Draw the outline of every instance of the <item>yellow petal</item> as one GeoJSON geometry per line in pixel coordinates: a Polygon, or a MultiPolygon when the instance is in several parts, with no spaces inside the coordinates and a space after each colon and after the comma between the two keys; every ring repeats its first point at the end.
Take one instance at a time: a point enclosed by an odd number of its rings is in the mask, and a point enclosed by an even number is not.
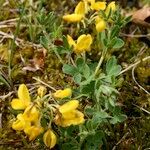
{"type": "Polygon", "coordinates": [[[106,24],[104,20],[102,20],[96,24],[96,28],[97,32],[101,32],[106,28],[106,24]]]}
{"type": "Polygon", "coordinates": [[[73,110],[62,114],[62,117],[61,115],[62,119],[71,119],[76,117],[76,110],[73,110]]]}
{"type": "Polygon", "coordinates": [[[83,15],[79,14],[69,14],[71,15],[67,15],[63,16],[63,18],[65,21],[72,22],[80,22],[83,17],[83,15]]]}
{"type": "Polygon", "coordinates": [[[92,38],[90,34],[86,35],[84,34],[80,36],[77,40],[77,44],[74,50],[76,53],[81,53],[85,51],[89,51],[90,49],[90,47],[92,43],[92,38]]]}
{"type": "Polygon", "coordinates": [[[11,107],[16,110],[22,110],[26,108],[26,106],[23,101],[22,101],[19,99],[13,99],[11,103],[11,107]]]}
{"type": "Polygon", "coordinates": [[[46,131],[43,136],[43,140],[44,144],[48,147],[50,147],[50,149],[54,147],[56,145],[57,139],[57,138],[53,131],[49,129],[49,130],[46,131]]]}
{"type": "Polygon", "coordinates": [[[83,124],[85,120],[84,121],[84,116],[82,112],[79,111],[75,114],[79,116],[78,117],[68,120],[67,119],[63,121],[63,127],[66,127],[72,125],[76,125],[83,124]]]}
{"type": "Polygon", "coordinates": [[[91,9],[98,11],[101,10],[105,10],[106,8],[106,2],[95,2],[97,3],[92,3],[91,5],[91,9]]]}
{"type": "Polygon", "coordinates": [[[80,1],[76,7],[74,12],[76,13],[74,14],[79,14],[84,15],[85,13],[85,6],[84,2],[80,1]]]}
{"type": "Polygon", "coordinates": [[[67,35],[67,39],[69,46],[75,46],[76,44],[74,40],[73,40],[71,36],[67,35]]]}
{"type": "Polygon", "coordinates": [[[68,97],[70,97],[72,94],[72,90],[69,88],[67,88],[63,90],[58,90],[52,95],[56,98],[61,99],[68,97]]]}
{"type": "Polygon", "coordinates": [[[28,126],[30,127],[26,127],[24,130],[25,134],[28,135],[29,139],[29,141],[36,140],[34,139],[44,131],[43,127],[37,126],[28,126]]]}
{"type": "Polygon", "coordinates": [[[103,20],[103,19],[98,16],[95,18],[95,22],[96,24],[103,20]]]}
{"type": "Polygon", "coordinates": [[[64,113],[66,113],[76,109],[79,105],[79,101],[77,100],[72,100],[68,102],[59,107],[59,112],[63,114],[64,113]]]}
{"type": "Polygon", "coordinates": [[[28,106],[25,110],[23,114],[24,119],[27,121],[29,121],[33,123],[37,123],[39,119],[40,112],[38,111],[36,107],[31,105],[32,106],[28,106]]]}
{"type": "Polygon", "coordinates": [[[22,114],[18,114],[17,116],[17,119],[14,123],[13,121],[12,127],[15,131],[16,130],[20,131],[24,129],[26,123],[25,122],[24,118],[23,118],[22,114]]]}
{"type": "Polygon", "coordinates": [[[111,9],[111,11],[115,11],[116,9],[115,1],[113,1],[110,3],[109,4],[107,7],[105,12],[107,16],[109,15],[110,11],[111,9]]]}
{"type": "Polygon", "coordinates": [[[19,87],[18,92],[18,98],[22,101],[23,101],[26,106],[28,106],[29,105],[31,101],[30,97],[29,92],[25,84],[21,84],[19,87]]]}
{"type": "Polygon", "coordinates": [[[77,110],[75,110],[75,116],[72,117],[74,118],[68,119],[61,118],[57,116],[57,118],[55,118],[55,123],[60,126],[65,127],[72,125],[78,125],[84,123],[85,119],[84,121],[84,114],[81,112],[77,110]]]}

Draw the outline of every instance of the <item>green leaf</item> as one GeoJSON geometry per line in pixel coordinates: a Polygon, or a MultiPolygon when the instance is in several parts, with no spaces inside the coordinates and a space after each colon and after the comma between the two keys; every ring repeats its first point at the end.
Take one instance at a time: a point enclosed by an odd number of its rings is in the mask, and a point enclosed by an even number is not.
{"type": "Polygon", "coordinates": [[[118,92],[115,88],[105,85],[101,85],[100,88],[102,93],[109,96],[109,94],[110,96],[113,92],[118,94],[118,92]]]}
{"type": "Polygon", "coordinates": [[[90,95],[90,94],[94,93],[94,91],[95,81],[91,81],[89,84],[82,86],[81,85],[81,90],[82,94],[86,94],[90,95]]]}
{"type": "Polygon", "coordinates": [[[113,26],[111,31],[110,38],[111,39],[112,39],[116,36],[118,36],[120,29],[121,28],[117,25],[115,26],[113,26]]]}
{"type": "Polygon", "coordinates": [[[98,36],[98,40],[100,41],[103,47],[106,47],[107,46],[107,42],[106,33],[105,31],[101,32],[100,32],[98,36]]]}
{"type": "Polygon", "coordinates": [[[74,76],[77,72],[78,74],[78,72],[77,68],[73,66],[68,64],[64,64],[62,70],[64,73],[74,76]]]}
{"type": "Polygon", "coordinates": [[[62,149],[60,150],[68,150],[66,149],[73,150],[77,150],[78,149],[77,140],[75,143],[72,139],[72,141],[67,141],[67,142],[62,144],[60,148],[62,149]]]}
{"type": "Polygon", "coordinates": [[[88,65],[86,64],[85,63],[84,68],[82,71],[83,71],[83,75],[87,80],[89,78],[90,74],[90,69],[88,65]]]}
{"type": "Polygon", "coordinates": [[[85,114],[90,115],[94,115],[95,111],[95,109],[90,107],[86,107],[85,110],[85,114]]]}
{"type": "Polygon", "coordinates": [[[127,118],[127,116],[123,114],[117,114],[119,115],[115,115],[110,121],[111,124],[114,124],[122,122],[126,120],[127,118]]]}
{"type": "Polygon", "coordinates": [[[6,79],[1,75],[0,76],[0,82],[4,84],[8,87],[10,88],[10,85],[6,79]]]}
{"type": "Polygon", "coordinates": [[[92,125],[95,129],[96,128],[101,124],[105,122],[107,118],[111,118],[110,117],[107,112],[103,111],[98,112],[94,113],[92,120],[92,125]]]}
{"type": "Polygon", "coordinates": [[[74,78],[75,83],[80,84],[82,77],[82,75],[80,74],[75,74],[73,78],[74,78]]]}
{"type": "Polygon", "coordinates": [[[117,65],[117,61],[115,57],[114,56],[110,58],[106,64],[106,71],[107,75],[113,76],[117,76],[120,72],[121,70],[121,66],[119,65],[117,65]]]}
{"type": "Polygon", "coordinates": [[[99,112],[97,112],[95,113],[95,117],[93,117],[98,119],[99,118],[105,119],[103,118],[108,118],[109,116],[107,112],[103,111],[99,112]]]}
{"type": "Polygon", "coordinates": [[[76,64],[78,69],[80,73],[83,71],[85,63],[83,59],[84,58],[78,57],[76,60],[76,64]]]}
{"type": "Polygon", "coordinates": [[[113,98],[112,100],[111,96],[108,100],[111,106],[115,107],[115,102],[113,98]]]}
{"type": "Polygon", "coordinates": [[[117,39],[116,37],[115,42],[112,47],[115,49],[118,49],[124,46],[124,41],[122,39],[118,38],[117,39]]]}
{"type": "Polygon", "coordinates": [[[104,135],[103,131],[95,131],[97,132],[93,132],[93,134],[90,134],[89,132],[89,136],[87,136],[86,140],[85,138],[84,149],[89,150],[97,150],[101,148],[99,147],[101,147],[103,143],[103,139],[105,135],[104,135]]]}
{"type": "Polygon", "coordinates": [[[40,43],[44,48],[48,50],[49,48],[49,41],[46,36],[41,36],[40,39],[40,43]]]}

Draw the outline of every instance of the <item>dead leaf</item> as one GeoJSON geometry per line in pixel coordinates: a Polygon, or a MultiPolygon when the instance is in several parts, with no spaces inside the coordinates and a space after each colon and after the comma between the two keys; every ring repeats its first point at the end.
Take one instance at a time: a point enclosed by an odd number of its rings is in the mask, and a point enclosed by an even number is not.
{"type": "Polygon", "coordinates": [[[32,57],[34,58],[29,60],[30,64],[24,65],[26,66],[21,69],[24,71],[29,71],[36,72],[38,70],[42,70],[44,67],[45,59],[47,52],[44,48],[39,50],[38,50],[34,57],[32,57]]]}
{"type": "Polygon", "coordinates": [[[150,7],[145,7],[141,9],[140,9],[133,13],[132,17],[132,21],[137,24],[150,28],[150,7]]]}

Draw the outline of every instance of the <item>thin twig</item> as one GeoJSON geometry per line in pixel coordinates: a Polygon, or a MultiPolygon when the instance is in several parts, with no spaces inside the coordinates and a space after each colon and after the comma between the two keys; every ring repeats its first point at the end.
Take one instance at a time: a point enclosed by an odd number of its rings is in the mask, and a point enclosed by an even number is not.
{"type": "Polygon", "coordinates": [[[0,25],[3,25],[11,22],[15,22],[19,20],[19,18],[12,18],[14,19],[5,20],[0,22],[0,25]]]}
{"type": "Polygon", "coordinates": [[[135,104],[132,104],[137,107],[141,110],[145,112],[150,115],[150,112],[147,110],[135,104]]]}
{"type": "Polygon", "coordinates": [[[146,60],[150,59],[150,56],[148,56],[144,58],[143,59],[138,61],[133,64],[129,65],[126,69],[122,70],[119,74],[120,75],[131,69],[135,66],[142,62],[146,61],[146,60]]]}
{"type": "Polygon", "coordinates": [[[10,97],[14,92],[14,91],[10,92],[8,94],[1,96],[0,95],[0,99],[3,99],[1,100],[8,98],[6,97],[10,97]]]}
{"type": "Polygon", "coordinates": [[[129,133],[128,131],[117,143],[113,148],[112,150],[115,150],[118,145],[126,138],[129,133]]]}
{"type": "MultiPolygon", "coordinates": [[[[31,45],[38,48],[42,48],[41,44],[36,44],[28,41],[26,42],[23,40],[19,38],[17,38],[15,39],[16,45],[19,45],[21,43],[25,43],[29,45],[31,45]]],[[[0,35],[4,36],[6,38],[14,39],[14,35],[11,35],[4,32],[0,31],[0,35]]]]}
{"type": "Polygon", "coordinates": [[[137,82],[135,78],[134,71],[136,67],[135,65],[132,69],[132,77],[134,81],[137,85],[139,88],[140,88],[149,95],[150,95],[150,93],[143,87],[137,82]]]}
{"type": "Polygon", "coordinates": [[[55,88],[49,85],[38,78],[34,77],[33,78],[33,79],[39,82],[48,87],[54,91],[57,91],[55,88]]]}
{"type": "Polygon", "coordinates": [[[122,36],[134,38],[146,37],[150,37],[150,34],[142,35],[138,34],[140,35],[136,34],[138,35],[130,34],[120,33],[120,36],[122,36]]]}

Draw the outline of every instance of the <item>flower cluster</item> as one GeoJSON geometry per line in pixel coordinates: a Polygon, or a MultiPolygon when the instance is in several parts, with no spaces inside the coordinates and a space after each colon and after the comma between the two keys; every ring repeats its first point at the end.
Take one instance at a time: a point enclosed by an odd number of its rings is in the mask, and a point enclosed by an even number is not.
{"type": "MultiPolygon", "coordinates": [[[[101,11],[105,11],[104,12],[107,17],[111,12],[116,10],[116,6],[114,1],[108,4],[108,6],[106,2],[99,2],[101,1],[95,2],[95,0],[82,0],[84,1],[80,1],[75,8],[74,13],[65,15],[63,16],[63,20],[67,21],[68,22],[80,22],[80,21],[84,22],[85,16],[90,10],[95,11],[96,11],[90,18],[90,19],[95,21],[95,27],[97,32],[101,32],[106,29],[106,22],[104,18],[98,14],[98,11],[103,10],[101,11]]],[[[86,34],[83,34],[78,37],[77,42],[75,42],[71,36],[67,35],[67,39],[70,46],[71,48],[72,46],[74,51],[77,55],[78,54],[82,53],[86,51],[90,51],[90,47],[92,43],[92,38],[90,34],[84,35],[86,34]]]]}
{"type": "MultiPolygon", "coordinates": [[[[30,141],[35,140],[38,136],[44,132],[45,132],[43,136],[43,141],[46,146],[50,148],[52,148],[56,145],[57,141],[57,137],[53,130],[49,126],[46,131],[45,128],[41,126],[42,110],[43,109],[41,104],[39,103],[42,102],[37,100],[40,100],[45,95],[46,91],[45,87],[40,87],[38,90],[38,96],[35,102],[32,102],[30,97],[29,92],[25,84],[21,84],[19,87],[18,92],[18,98],[13,99],[11,102],[11,107],[16,110],[23,110],[23,113],[19,113],[16,118],[16,119],[12,124],[12,129],[19,131],[24,131],[24,133],[28,136],[29,140],[30,141]]],[[[52,104],[55,105],[55,109],[52,109],[54,115],[53,117],[54,119],[49,122],[54,122],[57,126],[66,127],[72,125],[77,125],[83,123],[84,123],[84,114],[78,110],[77,109],[79,105],[79,101],[75,100],[70,100],[62,105],[56,104],[58,105],[52,104]]],[[[56,100],[56,101],[67,97],[71,97],[73,91],[69,88],[67,88],[63,90],[57,90],[54,94],[53,92],[53,96],[56,100]]]]}

